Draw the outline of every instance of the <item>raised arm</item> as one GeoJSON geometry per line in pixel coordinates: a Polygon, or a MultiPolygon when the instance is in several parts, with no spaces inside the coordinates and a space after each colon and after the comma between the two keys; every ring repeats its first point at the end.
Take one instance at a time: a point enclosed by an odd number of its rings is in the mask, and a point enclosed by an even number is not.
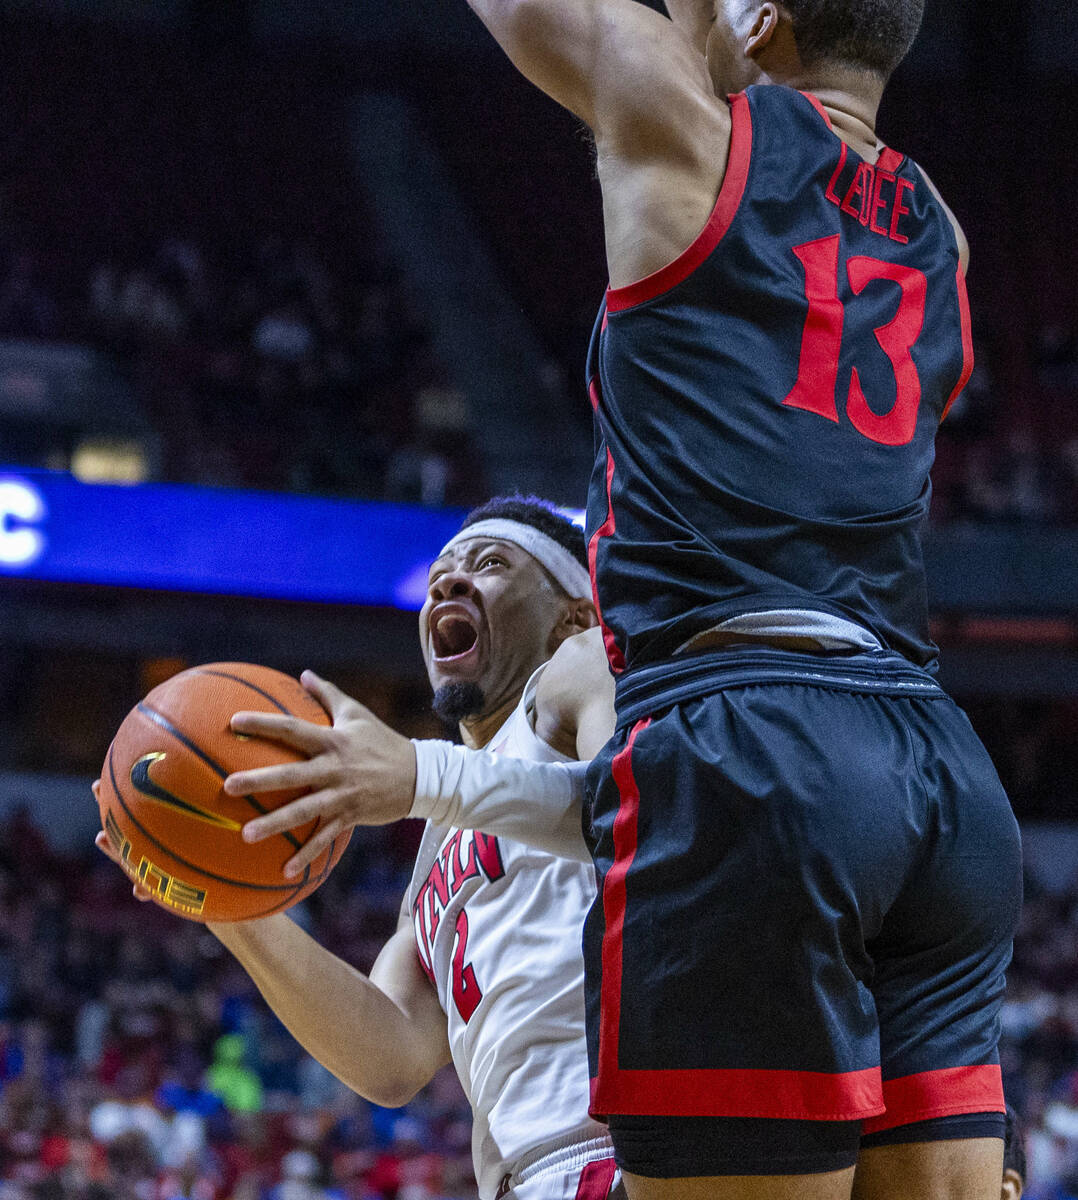
{"type": "Polygon", "coordinates": [[[612,735],[614,727],[614,689],[599,629],[591,629],[567,640],[558,649],[539,677],[535,700],[535,732],[540,739],[567,756],[582,760],[576,763],[534,763],[442,743],[416,743],[417,779],[412,814],[431,818],[436,823],[474,828],[508,837],[564,858],[590,861],[582,830],[585,766],[612,735]]]}
{"type": "Polygon", "coordinates": [[[398,1107],[412,1098],[450,1058],[446,1021],[434,989],[419,965],[411,922],[403,910],[398,928],[377,957],[369,978],[324,948],[284,914],[249,922],[208,926],[241,963],[273,1011],[307,1051],[349,1087],[370,1101],[386,1107],[398,1107]]]}
{"type": "Polygon", "coordinates": [[[633,0],[468,0],[469,4],[517,68],[537,86],[586,122],[598,134],[610,133],[632,121],[643,120],[659,101],[654,90],[667,91],[671,82],[704,63],[699,47],[693,49],[680,26],[633,0]]]}
{"type": "Polygon", "coordinates": [[[698,235],[712,210],[726,166],[731,124],[726,98],[717,99],[704,52],[710,20],[710,0],[673,0],[671,20],[633,0],[468,0],[474,10],[517,67],[530,80],[587,123],[595,135],[599,175],[603,194],[605,239],[611,284],[622,287],[672,262],[698,235]]]}

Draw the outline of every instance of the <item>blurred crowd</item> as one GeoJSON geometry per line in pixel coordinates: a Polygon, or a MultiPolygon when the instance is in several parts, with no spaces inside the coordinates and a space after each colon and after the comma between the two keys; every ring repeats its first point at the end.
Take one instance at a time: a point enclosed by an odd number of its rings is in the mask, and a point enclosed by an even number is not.
{"type": "Polygon", "coordinates": [[[1039,524],[1078,524],[1078,329],[1052,323],[1040,329],[1018,361],[1007,364],[1011,386],[1004,386],[1000,352],[987,337],[977,348],[975,370],[965,390],[941,426],[933,478],[933,516],[938,523],[957,520],[1039,524]]]}
{"type": "MultiPolygon", "coordinates": [[[[166,238],[139,255],[97,262],[75,290],[55,296],[34,254],[25,247],[0,245],[0,339],[76,342],[107,353],[156,436],[152,474],[163,480],[375,498],[437,505],[473,503],[484,490],[466,397],[446,386],[426,333],[402,294],[395,276],[371,245],[355,245],[331,263],[322,247],[269,235],[214,251],[192,239],[166,238]]],[[[58,441],[40,448],[37,465],[68,467],[72,448],[58,441]]],[[[0,450],[5,431],[0,416],[0,450]]]]}
{"type": "MultiPolygon", "coordinates": [[[[241,969],[206,929],[134,901],[122,873],[94,851],[69,859],[55,853],[24,811],[0,826],[0,1200],[474,1200],[469,1108],[453,1073],[445,1070],[405,1109],[385,1110],[363,1101],[305,1054],[268,1010],[241,969]]],[[[394,831],[363,833],[322,889],[292,913],[326,945],[365,971],[394,927],[414,848],[408,825],[394,831]]]]}
{"type": "MultiPolygon", "coordinates": [[[[166,239],[133,261],[102,261],[93,267],[76,302],[64,306],[53,296],[30,250],[0,247],[0,339],[76,340],[106,351],[118,364],[157,436],[156,477],[196,484],[257,487],[423,503],[466,505],[483,498],[481,459],[467,397],[447,385],[425,332],[388,265],[369,247],[356,246],[331,264],[320,251],[302,242],[270,237],[215,254],[192,240],[166,239]]],[[[1014,375],[1025,384],[1003,386],[998,353],[988,337],[982,340],[971,382],[942,425],[934,474],[933,518],[938,524],[954,521],[1073,524],[1078,521],[1078,330],[1055,324],[1040,330],[1014,375]]],[[[69,466],[63,449],[56,446],[37,465],[69,466]]]]}
{"type": "Polygon", "coordinates": [[[1042,892],[1027,880],[1026,898],[1002,1013],[1003,1031],[1001,1050],[1005,1089],[1010,1102],[1024,1115],[1027,1131],[1029,1200],[1074,1200],[1078,1195],[1078,879],[1063,893],[1042,892]]]}
{"type": "MultiPolygon", "coordinates": [[[[23,810],[0,824],[0,1200],[475,1200],[468,1105],[451,1069],[446,1069],[405,1109],[384,1110],[359,1098],[305,1054],[267,1008],[240,967],[205,928],[133,901],[126,878],[97,852],[60,856],[23,810]]],[[[1027,877],[1026,900],[1003,1009],[1001,1055],[1007,1099],[1024,1117],[1028,1155],[1027,1200],[1078,1199],[1078,878],[1062,892],[1046,892],[1027,877]]],[[[393,928],[415,848],[416,829],[407,824],[388,830],[361,831],[333,876],[292,915],[335,952],[366,971],[393,928]]]]}

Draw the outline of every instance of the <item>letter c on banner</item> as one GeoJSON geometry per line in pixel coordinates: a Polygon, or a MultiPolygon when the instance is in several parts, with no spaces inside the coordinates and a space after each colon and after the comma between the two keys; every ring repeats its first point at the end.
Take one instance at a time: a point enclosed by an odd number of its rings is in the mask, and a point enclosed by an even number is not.
{"type": "Polygon", "coordinates": [[[47,514],[43,499],[37,489],[25,481],[8,477],[0,479],[0,569],[7,567],[19,568],[30,566],[39,559],[45,550],[46,540],[42,530],[34,527],[42,522],[47,514]]]}

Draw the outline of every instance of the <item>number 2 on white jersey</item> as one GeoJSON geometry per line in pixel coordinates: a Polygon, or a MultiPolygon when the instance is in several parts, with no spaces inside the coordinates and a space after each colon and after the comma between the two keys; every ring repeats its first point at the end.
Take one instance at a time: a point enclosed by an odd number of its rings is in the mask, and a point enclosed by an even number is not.
{"type": "Polygon", "coordinates": [[[482,992],[478,984],[473,966],[465,963],[469,928],[466,910],[461,909],[456,919],[455,930],[455,945],[452,963],[452,993],[455,1006],[463,1021],[468,1024],[482,998],[482,992]]]}

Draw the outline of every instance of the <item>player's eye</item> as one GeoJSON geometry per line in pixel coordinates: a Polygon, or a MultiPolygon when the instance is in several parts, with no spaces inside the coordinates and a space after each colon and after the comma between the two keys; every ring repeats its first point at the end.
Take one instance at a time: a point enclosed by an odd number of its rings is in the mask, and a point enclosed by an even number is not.
{"type": "Polygon", "coordinates": [[[477,564],[477,569],[482,570],[488,565],[503,566],[507,565],[506,560],[501,556],[494,554],[489,554],[482,557],[477,564]]]}

